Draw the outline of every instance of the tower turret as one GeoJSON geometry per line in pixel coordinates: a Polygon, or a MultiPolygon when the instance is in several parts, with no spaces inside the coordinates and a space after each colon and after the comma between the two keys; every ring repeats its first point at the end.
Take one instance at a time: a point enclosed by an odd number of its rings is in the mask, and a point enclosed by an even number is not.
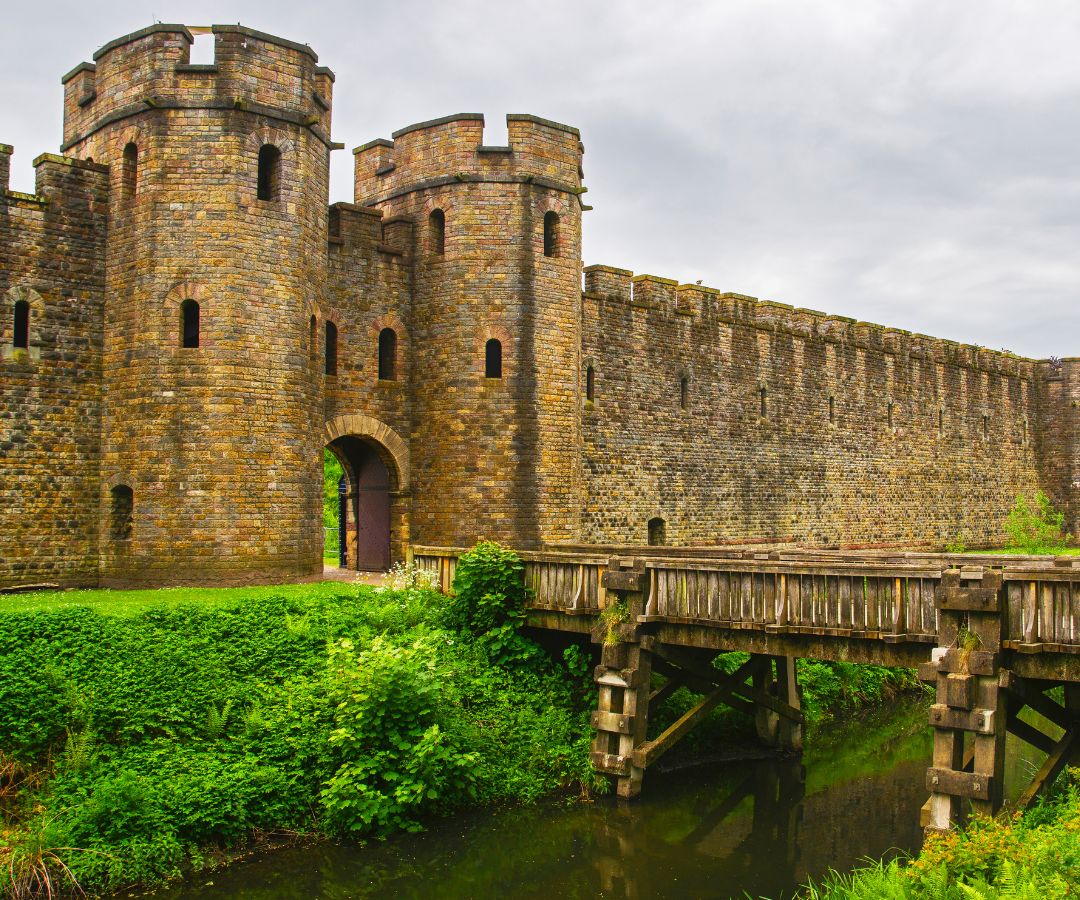
{"type": "Polygon", "coordinates": [[[190,65],[191,32],[182,25],[157,25],[111,41],[65,77],[64,151],[111,167],[104,337],[102,441],[102,574],[104,582],[235,581],[296,577],[322,570],[319,523],[322,373],[311,317],[317,316],[325,278],[330,111],[333,76],[309,47],[239,26],[214,26],[215,61],[208,65],[190,65]]]}
{"type": "Polygon", "coordinates": [[[386,217],[408,216],[415,224],[412,391],[414,399],[412,434],[414,515],[412,529],[415,542],[467,543],[478,537],[496,538],[522,546],[575,541],[578,537],[581,471],[579,376],[581,293],[581,142],[576,128],[528,115],[507,115],[508,146],[485,146],[481,114],[459,114],[402,128],[389,140],[376,140],[355,150],[355,202],[383,210],[386,217]]]}

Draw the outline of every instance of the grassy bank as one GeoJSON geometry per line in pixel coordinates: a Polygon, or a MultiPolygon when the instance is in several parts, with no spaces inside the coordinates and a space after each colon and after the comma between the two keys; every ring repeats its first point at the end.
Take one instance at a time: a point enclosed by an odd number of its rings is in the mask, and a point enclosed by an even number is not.
{"type": "Polygon", "coordinates": [[[331,584],[314,586],[213,592],[163,592],[154,598],[106,591],[78,598],[6,598],[0,617],[0,798],[4,820],[0,849],[0,892],[7,897],[42,880],[100,891],[170,878],[262,833],[288,831],[362,837],[421,827],[425,820],[468,804],[527,801],[566,787],[590,789],[588,707],[579,672],[519,637],[506,612],[495,611],[483,635],[462,627],[461,617],[444,597],[417,585],[394,591],[331,584]]]}
{"type": "Polygon", "coordinates": [[[1052,898],[1080,896],[1080,770],[1074,768],[1063,778],[1055,795],[1046,803],[1027,812],[972,821],[967,828],[944,835],[930,835],[918,857],[875,863],[847,875],[835,874],[820,885],[810,885],[802,895],[806,900],[923,900],[928,897],[943,900],[972,900],[976,898],[1009,898],[1013,900],[1048,900],[1052,898]]]}
{"type": "MultiPolygon", "coordinates": [[[[517,558],[490,547],[458,570],[457,595],[449,599],[409,579],[392,590],[336,583],[222,590],[94,591],[0,597],[0,891],[7,895],[47,877],[56,886],[77,881],[92,892],[153,883],[212,864],[263,835],[286,832],[362,838],[421,828],[430,819],[463,807],[495,803],[526,803],[558,791],[584,793],[605,788],[589,768],[589,715],[595,706],[590,653],[578,647],[549,655],[519,633],[525,599],[517,558]]],[[[812,720],[886,698],[914,684],[911,674],[877,668],[802,662],[804,703],[812,720]]],[[[655,729],[677,717],[694,698],[680,692],[655,714],[655,729]]],[[[694,738],[747,727],[740,717],[720,714],[694,738]]],[[[732,653],[718,663],[732,669],[741,661],[732,653]]]]}

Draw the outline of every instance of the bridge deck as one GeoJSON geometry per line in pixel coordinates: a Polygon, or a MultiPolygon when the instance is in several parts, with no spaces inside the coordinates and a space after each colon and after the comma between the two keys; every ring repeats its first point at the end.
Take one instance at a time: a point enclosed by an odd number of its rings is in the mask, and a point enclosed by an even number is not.
{"type": "MultiPolygon", "coordinates": [[[[958,569],[964,581],[978,581],[987,570],[1001,571],[1005,596],[1005,617],[1001,648],[1010,658],[1009,668],[1024,676],[1080,681],[1080,557],[903,553],[895,551],[769,551],[720,548],[681,548],[673,556],[674,548],[648,548],[654,555],[641,557],[647,577],[643,614],[637,620],[667,643],[714,649],[913,667],[930,659],[932,648],[939,645],[939,612],[935,602],[945,570],[958,569]]],[[[525,578],[533,597],[529,620],[535,627],[586,633],[609,599],[601,577],[611,558],[609,553],[575,549],[520,553],[525,562],[525,578]]],[[[419,567],[437,574],[443,588],[449,590],[461,548],[415,547],[412,556],[419,567]]]]}

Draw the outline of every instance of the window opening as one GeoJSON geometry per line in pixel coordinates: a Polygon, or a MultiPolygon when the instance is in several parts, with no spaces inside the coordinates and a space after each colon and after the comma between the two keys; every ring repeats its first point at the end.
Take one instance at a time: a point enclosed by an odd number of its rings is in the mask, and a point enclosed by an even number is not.
{"type": "Polygon", "coordinates": [[[200,306],[194,299],[185,299],[181,305],[182,327],[181,346],[185,348],[198,348],[200,343],[200,306]]]}
{"type": "Polygon", "coordinates": [[[429,225],[430,229],[432,250],[435,254],[442,255],[445,251],[445,215],[442,209],[433,209],[429,216],[429,225]]]}
{"type": "Polygon", "coordinates": [[[130,539],[132,533],[133,519],[133,491],[131,487],[126,485],[117,485],[111,489],[110,532],[112,539],[121,541],[130,539]]]}
{"type": "Polygon", "coordinates": [[[29,330],[30,308],[29,302],[24,300],[15,301],[14,309],[13,336],[12,343],[15,348],[29,348],[29,330]]]}
{"type": "Polygon", "coordinates": [[[378,379],[383,380],[396,380],[396,362],[397,336],[395,331],[387,326],[380,331],[378,341],[378,379]]]}
{"type": "Polygon", "coordinates": [[[337,375],[338,330],[335,323],[328,321],[325,324],[325,375],[337,375]]]}
{"type": "Polygon", "coordinates": [[[126,145],[123,151],[122,164],[122,194],[127,200],[136,197],[138,180],[138,149],[136,144],[132,142],[126,145]]]}
{"type": "Polygon", "coordinates": [[[559,216],[553,211],[548,211],[544,217],[544,255],[548,257],[558,257],[559,222],[559,216]]]}
{"type": "Polygon", "coordinates": [[[488,378],[502,378],[502,346],[500,341],[496,339],[489,339],[486,344],[485,351],[485,376],[488,378]]]}
{"type": "Polygon", "coordinates": [[[264,144],[260,149],[258,157],[257,190],[257,196],[260,201],[275,201],[280,198],[281,178],[281,152],[277,147],[271,144],[264,144]]]}
{"type": "Polygon", "coordinates": [[[649,520],[647,525],[648,535],[648,544],[651,546],[660,546],[665,544],[666,538],[666,523],[664,518],[656,517],[649,520]]]}
{"type": "Polygon", "coordinates": [[[586,369],[586,400],[589,402],[593,402],[595,398],[595,374],[593,366],[589,365],[586,369]]]}

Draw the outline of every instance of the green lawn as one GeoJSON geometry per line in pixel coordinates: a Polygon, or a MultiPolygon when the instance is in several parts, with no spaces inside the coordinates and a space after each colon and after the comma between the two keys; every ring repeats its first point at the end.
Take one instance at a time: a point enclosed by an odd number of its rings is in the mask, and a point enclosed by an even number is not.
{"type": "Polygon", "coordinates": [[[126,590],[100,589],[37,592],[21,594],[0,595],[0,613],[56,611],[76,607],[88,607],[107,614],[122,615],[135,614],[154,606],[174,607],[185,604],[216,605],[243,599],[255,599],[274,597],[304,600],[338,596],[356,590],[351,585],[341,582],[326,581],[311,583],[237,587],[233,588],[189,587],[126,590]]]}

